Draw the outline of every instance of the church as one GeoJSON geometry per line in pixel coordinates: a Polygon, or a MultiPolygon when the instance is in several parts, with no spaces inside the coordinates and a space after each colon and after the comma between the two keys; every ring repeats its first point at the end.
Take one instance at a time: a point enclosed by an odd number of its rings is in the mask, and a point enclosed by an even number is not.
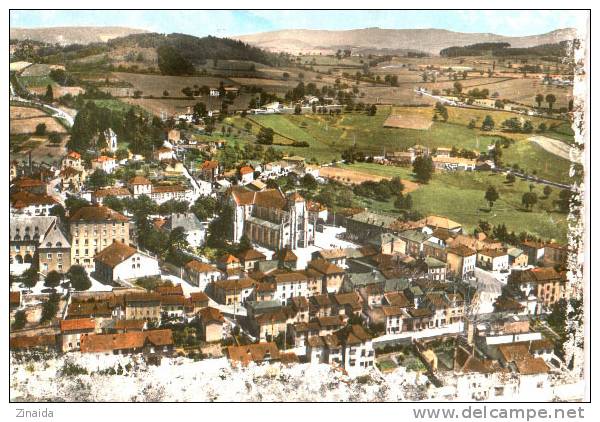
{"type": "Polygon", "coordinates": [[[309,221],[309,214],[305,200],[302,196],[295,192],[286,196],[278,189],[268,189],[256,192],[244,187],[233,187],[230,192],[229,202],[233,209],[233,240],[238,243],[244,234],[251,242],[270,249],[275,250],[286,248],[294,249],[307,247],[314,243],[314,233],[315,221],[309,221]]]}

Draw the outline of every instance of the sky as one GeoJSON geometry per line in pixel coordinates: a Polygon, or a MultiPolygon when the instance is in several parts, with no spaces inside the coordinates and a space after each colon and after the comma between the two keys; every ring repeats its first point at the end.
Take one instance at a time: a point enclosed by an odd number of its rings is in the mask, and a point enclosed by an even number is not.
{"type": "Polygon", "coordinates": [[[431,28],[446,29],[459,32],[488,32],[508,36],[522,36],[539,34],[566,27],[580,27],[585,24],[586,12],[578,11],[519,11],[477,10],[444,11],[402,10],[360,11],[320,10],[316,11],[270,10],[202,11],[186,10],[179,11],[137,10],[128,11],[117,10],[10,10],[10,27],[93,26],[124,26],[164,33],[176,32],[199,36],[211,35],[223,37],[284,29],[320,29],[339,30],[375,27],[390,29],[410,29],[431,28]]]}

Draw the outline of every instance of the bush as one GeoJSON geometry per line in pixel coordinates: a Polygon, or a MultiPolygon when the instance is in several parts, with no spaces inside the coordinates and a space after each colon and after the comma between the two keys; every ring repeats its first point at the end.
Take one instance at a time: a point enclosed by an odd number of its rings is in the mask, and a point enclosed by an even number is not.
{"type": "Polygon", "coordinates": [[[82,375],[87,375],[88,373],[87,369],[77,364],[70,361],[65,361],[65,362],[63,366],[59,372],[61,376],[66,376],[68,377],[82,375]]]}

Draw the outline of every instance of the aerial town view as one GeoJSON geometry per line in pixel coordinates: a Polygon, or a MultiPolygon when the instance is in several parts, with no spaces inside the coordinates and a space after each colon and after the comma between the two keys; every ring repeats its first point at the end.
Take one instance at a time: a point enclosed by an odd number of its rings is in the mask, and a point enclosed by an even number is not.
{"type": "Polygon", "coordinates": [[[9,253],[10,317],[10,402],[113,402],[448,401],[573,402],[585,400],[586,380],[584,199],[586,170],[585,73],[587,11],[549,11],[539,20],[535,11],[321,11],[181,11],[69,11],[11,10],[10,15],[9,253]],[[534,22],[526,27],[506,23],[516,18],[534,22]]]}

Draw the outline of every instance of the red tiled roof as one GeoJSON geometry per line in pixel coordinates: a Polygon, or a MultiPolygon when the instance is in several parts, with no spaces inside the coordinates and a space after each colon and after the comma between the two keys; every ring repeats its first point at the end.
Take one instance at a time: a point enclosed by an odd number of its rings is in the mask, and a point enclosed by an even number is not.
{"type": "Polygon", "coordinates": [[[151,183],[148,179],[142,176],[136,176],[129,180],[129,184],[132,185],[150,185],[151,183]]]}
{"type": "Polygon", "coordinates": [[[152,188],[152,193],[158,193],[177,192],[182,192],[186,191],[186,187],[181,185],[153,185],[152,188]]]}
{"type": "Polygon", "coordinates": [[[236,263],[240,262],[239,261],[239,259],[233,255],[229,254],[226,254],[219,258],[219,262],[227,264],[236,263]]]}
{"type": "Polygon", "coordinates": [[[10,195],[10,199],[12,207],[16,209],[24,208],[29,206],[36,205],[49,205],[58,203],[55,199],[47,195],[43,194],[37,194],[31,193],[27,191],[20,191],[10,195]]]}
{"type": "Polygon", "coordinates": [[[82,353],[96,353],[107,352],[115,350],[140,349],[148,342],[155,346],[168,346],[173,344],[172,330],[168,329],[162,329],[160,330],[153,330],[141,332],[130,332],[119,334],[102,334],[90,335],[83,337],[80,342],[80,348],[82,353]]]}
{"type": "Polygon", "coordinates": [[[208,160],[203,162],[201,168],[204,170],[218,168],[219,162],[214,160],[208,160]]]}
{"type": "Polygon", "coordinates": [[[146,322],[143,320],[138,320],[133,319],[129,320],[119,320],[115,321],[114,328],[114,329],[119,330],[136,330],[140,331],[144,329],[146,322]]]}
{"type": "Polygon", "coordinates": [[[200,310],[199,314],[204,324],[215,323],[223,323],[225,320],[223,316],[219,310],[215,308],[207,307],[200,310]]]}
{"type": "Polygon", "coordinates": [[[237,290],[238,293],[240,293],[240,290],[245,289],[251,287],[255,283],[252,279],[246,278],[247,279],[231,280],[221,280],[215,282],[215,288],[219,288],[226,291],[230,291],[237,290]]]}
{"type": "Polygon", "coordinates": [[[260,252],[254,249],[248,249],[244,251],[237,254],[237,257],[241,260],[247,261],[250,260],[262,260],[266,259],[266,256],[260,252]]]}
{"type": "Polygon", "coordinates": [[[165,285],[157,286],[155,290],[156,293],[163,295],[183,295],[183,291],[182,286],[180,284],[173,286],[165,285]]]}
{"type": "Polygon", "coordinates": [[[95,330],[96,325],[94,320],[87,318],[82,318],[80,319],[69,319],[60,321],[60,328],[61,332],[71,331],[90,330],[95,330]]]}
{"type": "Polygon", "coordinates": [[[190,299],[192,303],[205,303],[209,302],[209,298],[207,294],[203,292],[194,292],[190,294],[190,299]]]}
{"type": "Polygon", "coordinates": [[[137,253],[137,249],[120,242],[116,241],[112,243],[112,244],[95,255],[94,260],[104,264],[112,268],[121,263],[136,253],[137,253]]]}
{"type": "Polygon", "coordinates": [[[255,170],[251,167],[247,166],[244,166],[240,168],[240,174],[243,175],[247,174],[255,172],[253,171],[255,170]]]}
{"type": "Polygon", "coordinates": [[[322,259],[318,259],[308,262],[308,266],[323,274],[328,275],[334,274],[345,273],[345,270],[330,262],[326,260],[322,259]]]}
{"type": "Polygon", "coordinates": [[[30,348],[41,347],[56,346],[56,335],[40,335],[38,336],[25,336],[11,337],[9,341],[9,345],[10,349],[25,349],[30,348]]]}
{"type": "Polygon", "coordinates": [[[128,218],[121,214],[105,206],[86,206],[77,210],[69,219],[70,222],[104,222],[108,221],[123,222],[129,222],[128,218]]]}
{"type": "Polygon", "coordinates": [[[201,262],[197,260],[193,260],[189,262],[184,266],[188,269],[200,273],[212,272],[219,271],[218,269],[211,265],[201,262]]]}
{"type": "Polygon", "coordinates": [[[250,361],[257,362],[261,362],[267,359],[279,359],[279,350],[274,342],[268,343],[261,343],[238,346],[229,346],[227,349],[227,354],[230,360],[241,362],[243,365],[247,365],[250,361]]]}
{"type": "Polygon", "coordinates": [[[95,191],[94,192],[94,196],[96,197],[119,196],[130,196],[131,192],[126,188],[122,187],[108,187],[106,188],[102,188],[95,191]]]}

